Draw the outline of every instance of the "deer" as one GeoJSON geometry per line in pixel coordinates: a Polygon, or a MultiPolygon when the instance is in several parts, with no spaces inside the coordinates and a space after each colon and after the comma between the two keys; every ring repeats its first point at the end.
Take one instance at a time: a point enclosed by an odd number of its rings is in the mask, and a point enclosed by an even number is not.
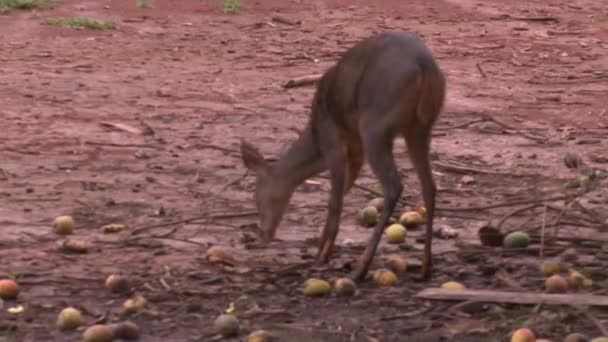
{"type": "Polygon", "coordinates": [[[403,187],[393,153],[394,140],[400,137],[405,140],[409,157],[418,177],[426,210],[426,226],[421,275],[424,280],[430,279],[432,271],[432,238],[435,209],[436,189],[430,157],[432,130],[444,106],[446,89],[446,78],[430,51],[416,34],[407,32],[382,32],[362,39],[344,52],[341,57],[320,76],[316,83],[308,122],[298,137],[276,161],[268,162],[255,146],[241,137],[240,144],[241,159],[245,167],[255,175],[254,199],[257,210],[261,239],[272,242],[296,188],[306,180],[328,170],[330,182],[327,216],[320,237],[316,262],[325,265],[330,259],[339,229],[345,195],[353,186],[365,161],[381,184],[384,206],[368,241],[353,270],[352,278],[358,282],[365,279],[384,231],[403,192],[403,187]]]}

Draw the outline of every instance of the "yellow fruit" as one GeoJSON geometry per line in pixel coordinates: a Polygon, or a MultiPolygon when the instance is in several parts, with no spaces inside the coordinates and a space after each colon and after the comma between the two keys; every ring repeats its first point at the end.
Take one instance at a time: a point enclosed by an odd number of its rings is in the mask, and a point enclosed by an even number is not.
{"type": "Polygon", "coordinates": [[[549,261],[547,262],[543,262],[540,267],[541,272],[546,276],[548,277],[553,275],[559,273],[560,269],[561,268],[559,263],[557,262],[553,262],[549,261]]]}
{"type": "Polygon", "coordinates": [[[466,289],[465,285],[464,285],[461,283],[454,281],[450,281],[443,283],[441,286],[442,288],[452,290],[459,290],[466,289]]]}
{"type": "Polygon", "coordinates": [[[311,278],[305,281],[305,285],[303,291],[304,295],[311,297],[315,297],[327,295],[331,292],[331,285],[326,281],[321,279],[315,278],[311,278]]]}
{"type": "Polygon", "coordinates": [[[234,265],[235,262],[233,254],[231,249],[226,247],[218,246],[213,246],[208,248],[206,252],[206,257],[209,262],[214,263],[223,263],[231,265],[234,265]]]}
{"type": "Polygon", "coordinates": [[[147,299],[140,295],[136,295],[135,297],[127,299],[123,304],[123,312],[126,314],[132,314],[139,311],[143,309],[147,303],[147,299]]]}
{"type": "Polygon", "coordinates": [[[70,216],[65,215],[63,216],[59,216],[55,218],[53,224],[54,232],[59,235],[65,235],[72,234],[75,224],[74,219],[70,216]]]}
{"type": "Polygon", "coordinates": [[[391,271],[387,269],[380,269],[376,271],[375,271],[373,275],[373,278],[375,282],[381,285],[386,286],[392,286],[396,284],[397,282],[397,278],[396,274],[391,271]]]}
{"type": "Polygon", "coordinates": [[[111,292],[115,293],[126,292],[129,288],[130,287],[129,280],[125,276],[113,274],[107,277],[105,283],[106,288],[110,290],[111,292]]]}
{"type": "Polygon", "coordinates": [[[551,340],[547,339],[537,339],[533,342],[552,342],[551,340]]]}
{"type": "Polygon", "coordinates": [[[596,337],[591,340],[591,342],[608,342],[608,337],[596,337]]]}
{"type": "Polygon", "coordinates": [[[572,333],[568,335],[567,335],[563,342],[587,342],[590,340],[589,337],[583,334],[577,333],[572,333]]]}
{"type": "Polygon", "coordinates": [[[585,278],[583,282],[582,286],[586,288],[591,288],[593,285],[593,281],[591,279],[587,278],[585,278]]]}
{"type": "Polygon", "coordinates": [[[517,330],[512,334],[511,338],[511,342],[535,342],[536,339],[534,334],[530,329],[526,328],[521,328],[517,330]]]}
{"type": "Polygon", "coordinates": [[[378,218],[379,214],[378,209],[374,206],[367,206],[360,211],[357,218],[360,224],[364,226],[369,227],[376,225],[378,221],[378,218]]]}
{"type": "Polygon", "coordinates": [[[422,216],[426,223],[426,218],[427,212],[426,208],[422,206],[417,206],[413,208],[413,211],[417,212],[422,216]]]}
{"type": "Polygon", "coordinates": [[[107,234],[112,233],[120,232],[121,231],[127,229],[127,226],[123,224],[107,224],[109,225],[102,226],[101,231],[102,229],[102,232],[107,234]]]}
{"type": "Polygon", "coordinates": [[[14,281],[10,279],[2,279],[4,280],[0,280],[0,299],[7,300],[16,299],[20,291],[18,284],[14,281]]]}
{"type": "Polygon", "coordinates": [[[109,325],[109,326],[113,333],[113,337],[118,339],[125,340],[135,340],[139,339],[140,334],[140,330],[138,326],[134,323],[130,321],[127,321],[118,323],[109,325]]]}
{"type": "Polygon", "coordinates": [[[416,227],[425,223],[425,219],[424,218],[419,212],[415,211],[407,211],[400,216],[399,223],[406,227],[411,228],[416,227]]]}
{"type": "Polygon", "coordinates": [[[406,261],[399,256],[397,255],[390,255],[392,256],[388,256],[385,262],[385,267],[390,270],[394,272],[395,274],[400,275],[406,272],[407,268],[407,265],[406,261]]]}
{"type": "Polygon", "coordinates": [[[82,254],[87,253],[89,249],[89,245],[86,241],[75,239],[67,239],[62,242],[61,242],[59,246],[62,251],[72,253],[77,253],[82,254]]]}
{"type": "Polygon", "coordinates": [[[84,324],[81,313],[80,311],[72,307],[69,307],[64,309],[59,313],[56,324],[59,329],[64,330],[69,330],[74,329],[84,324]]]}
{"type": "Polygon", "coordinates": [[[83,342],[111,342],[113,339],[113,333],[109,326],[98,324],[90,327],[85,330],[83,334],[83,342]]]}
{"type": "Polygon", "coordinates": [[[213,326],[215,331],[225,337],[233,337],[238,335],[239,331],[239,324],[238,320],[235,315],[229,314],[222,314],[215,320],[213,326]]]}
{"type": "Polygon", "coordinates": [[[355,294],[356,290],[356,286],[354,282],[349,278],[340,278],[336,280],[334,285],[335,287],[336,294],[339,296],[351,296],[355,294]]]}
{"type": "Polygon", "coordinates": [[[586,277],[582,275],[582,274],[575,270],[570,270],[569,273],[567,281],[569,286],[569,287],[574,289],[582,287],[586,278],[586,277]]]}
{"type": "Polygon", "coordinates": [[[278,341],[275,336],[268,332],[263,330],[258,330],[253,332],[248,336],[247,341],[248,342],[278,342],[278,341]]]}
{"type": "Polygon", "coordinates": [[[547,292],[550,293],[563,293],[567,292],[568,288],[568,282],[561,276],[556,274],[550,277],[545,280],[545,287],[547,292]]]}
{"type": "Polygon", "coordinates": [[[378,212],[382,212],[382,211],[384,207],[384,198],[380,197],[379,197],[371,200],[368,204],[368,206],[371,206],[376,208],[378,212]]]}
{"type": "Polygon", "coordinates": [[[404,226],[400,224],[396,223],[389,226],[385,231],[385,235],[389,243],[402,243],[405,239],[406,234],[406,230],[404,226]]]}

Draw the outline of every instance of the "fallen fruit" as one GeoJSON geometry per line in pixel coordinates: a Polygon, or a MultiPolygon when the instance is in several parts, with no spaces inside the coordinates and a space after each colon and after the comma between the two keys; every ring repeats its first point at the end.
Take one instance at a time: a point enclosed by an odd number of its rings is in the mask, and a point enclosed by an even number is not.
{"type": "Polygon", "coordinates": [[[59,329],[64,330],[71,330],[76,328],[84,324],[81,313],[80,311],[72,307],[67,307],[60,312],[57,319],[56,325],[59,329]]]}
{"type": "Polygon", "coordinates": [[[59,216],[54,219],[53,226],[54,232],[59,235],[68,235],[73,233],[73,228],[74,230],[75,223],[72,217],[67,215],[62,215],[64,216],[59,216]]]}
{"type": "Polygon", "coordinates": [[[596,337],[591,340],[591,342],[608,342],[608,337],[596,337]]]}
{"type": "Polygon", "coordinates": [[[247,342],[278,342],[278,339],[270,333],[264,330],[257,330],[248,335],[247,342]]]}
{"type": "Polygon", "coordinates": [[[124,340],[135,340],[139,339],[140,334],[140,330],[138,326],[134,323],[130,321],[120,322],[121,323],[112,324],[109,326],[112,331],[114,338],[124,340]]]}
{"type": "Polygon", "coordinates": [[[378,213],[379,213],[383,210],[384,206],[384,198],[380,197],[376,198],[375,198],[370,201],[367,206],[371,206],[376,208],[378,213]]]}
{"type": "Polygon", "coordinates": [[[444,283],[440,286],[444,289],[455,290],[459,290],[466,289],[465,285],[461,283],[454,281],[449,281],[444,283]]]}
{"type": "Polygon", "coordinates": [[[592,279],[586,278],[585,278],[583,282],[582,286],[586,288],[591,288],[593,286],[593,282],[592,279]]]}
{"type": "Polygon", "coordinates": [[[373,226],[377,224],[378,220],[379,213],[377,208],[374,206],[368,206],[359,211],[358,216],[357,218],[359,223],[364,226],[369,227],[373,226]]]}
{"type": "Polygon", "coordinates": [[[503,243],[504,247],[509,248],[527,248],[530,240],[529,235],[523,232],[516,231],[511,233],[506,236],[505,237],[503,243]]]}
{"type": "Polygon", "coordinates": [[[120,232],[121,231],[127,229],[127,226],[123,224],[109,224],[101,227],[102,232],[107,234],[112,233],[120,232]]]}
{"type": "Polygon", "coordinates": [[[395,223],[386,228],[385,233],[385,235],[389,243],[401,243],[405,240],[406,232],[406,228],[402,225],[398,223],[395,223]]]}
{"type": "Polygon", "coordinates": [[[551,340],[547,339],[537,339],[533,342],[552,342],[551,340]]]}
{"type": "Polygon", "coordinates": [[[399,256],[397,255],[391,255],[386,258],[385,265],[386,268],[394,272],[395,274],[400,275],[406,272],[407,268],[407,264],[406,261],[399,256]]]}
{"type": "Polygon", "coordinates": [[[577,333],[572,333],[568,335],[567,335],[563,342],[589,342],[590,340],[588,336],[583,334],[577,333]]]}
{"type": "Polygon", "coordinates": [[[1,280],[0,281],[0,299],[7,300],[16,299],[20,291],[18,284],[14,281],[10,279],[3,279],[1,280]]]}
{"type": "Polygon", "coordinates": [[[547,292],[550,293],[563,293],[567,292],[568,288],[568,282],[562,276],[555,274],[545,280],[545,287],[547,292]]]}
{"type": "Polygon", "coordinates": [[[304,295],[311,297],[316,297],[326,295],[331,292],[331,285],[326,281],[321,279],[315,278],[311,278],[305,281],[305,285],[303,291],[304,295]]]}
{"type": "Polygon", "coordinates": [[[421,206],[417,206],[412,209],[412,210],[419,213],[425,221],[426,222],[427,211],[425,207],[421,206]]]}
{"type": "Polygon", "coordinates": [[[354,282],[354,281],[349,278],[343,277],[345,278],[340,278],[336,280],[334,285],[336,293],[339,296],[351,296],[355,294],[356,290],[356,286],[354,282]]]}
{"type": "Polygon", "coordinates": [[[123,304],[123,313],[129,315],[127,314],[132,314],[137,312],[143,309],[147,303],[147,299],[140,295],[136,295],[135,297],[127,299],[123,304]]]}
{"type": "Polygon", "coordinates": [[[419,212],[415,211],[407,211],[400,216],[399,223],[406,227],[411,228],[416,227],[425,223],[425,219],[424,218],[419,212]]]}
{"type": "Polygon", "coordinates": [[[519,328],[512,334],[511,338],[511,342],[535,342],[536,339],[534,334],[530,329],[526,328],[519,328]]]}
{"type": "Polygon", "coordinates": [[[126,292],[129,288],[130,286],[128,278],[122,275],[114,274],[112,274],[106,278],[105,284],[106,288],[110,290],[111,292],[116,293],[126,292]]]}
{"type": "Polygon", "coordinates": [[[478,230],[478,236],[482,244],[482,245],[494,247],[503,246],[504,240],[504,234],[498,229],[494,227],[489,225],[485,225],[478,230]]]}
{"type": "Polygon", "coordinates": [[[239,331],[239,324],[238,320],[235,315],[229,314],[221,314],[214,322],[213,328],[215,332],[220,334],[225,337],[233,337],[238,335],[239,331]]]}
{"type": "Polygon", "coordinates": [[[544,262],[540,265],[540,269],[543,274],[548,277],[553,275],[559,273],[560,269],[561,268],[559,262],[548,261],[544,262]]]}
{"type": "Polygon", "coordinates": [[[380,269],[376,271],[375,271],[373,275],[373,278],[375,282],[381,285],[386,286],[392,286],[396,284],[397,282],[397,278],[396,274],[391,271],[387,269],[380,269]]]}
{"type": "Polygon", "coordinates": [[[113,334],[112,330],[108,326],[100,324],[95,325],[91,326],[84,331],[83,336],[83,342],[111,342],[113,339],[113,334]]]}
{"type": "Polygon", "coordinates": [[[582,287],[586,278],[586,277],[579,272],[575,270],[570,270],[568,276],[567,281],[570,288],[576,289],[582,287]]]}
{"type": "Polygon", "coordinates": [[[218,246],[213,246],[208,248],[206,252],[206,257],[209,262],[214,263],[223,263],[231,265],[234,265],[235,262],[232,250],[226,247],[218,246]]]}
{"type": "Polygon", "coordinates": [[[87,253],[89,249],[89,245],[86,241],[75,239],[66,239],[59,244],[59,249],[62,251],[70,253],[74,253],[83,254],[87,253]]]}

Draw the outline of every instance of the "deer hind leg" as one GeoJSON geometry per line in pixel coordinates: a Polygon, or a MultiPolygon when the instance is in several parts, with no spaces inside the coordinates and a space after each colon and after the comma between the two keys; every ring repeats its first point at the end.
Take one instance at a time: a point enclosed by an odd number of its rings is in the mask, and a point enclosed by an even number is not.
{"type": "Polygon", "coordinates": [[[423,127],[414,127],[406,131],[404,135],[407,143],[408,153],[416,171],[422,188],[422,194],[426,209],[427,218],[426,223],[426,231],[423,260],[422,269],[422,275],[423,279],[429,279],[432,272],[432,250],[431,252],[434,214],[435,208],[436,186],[433,178],[430,159],[430,155],[431,133],[430,129],[423,127]]]}
{"type": "Polygon", "coordinates": [[[347,141],[345,140],[336,126],[326,121],[319,125],[318,132],[319,142],[322,155],[330,174],[330,179],[331,187],[328,204],[328,211],[325,225],[321,234],[319,249],[317,257],[317,262],[321,264],[328,262],[332,252],[336,237],[338,233],[345,189],[348,182],[350,172],[348,148],[347,141]]]}
{"type": "Polygon", "coordinates": [[[393,156],[393,140],[395,135],[392,130],[392,126],[388,116],[374,115],[370,115],[368,119],[361,122],[361,131],[364,148],[369,163],[372,170],[379,180],[383,189],[385,204],[379,220],[375,227],[364,252],[360,257],[356,268],[353,277],[356,281],[360,281],[364,279],[367,273],[375,253],[385,227],[388,223],[391,215],[403,190],[400,178],[393,156]]]}

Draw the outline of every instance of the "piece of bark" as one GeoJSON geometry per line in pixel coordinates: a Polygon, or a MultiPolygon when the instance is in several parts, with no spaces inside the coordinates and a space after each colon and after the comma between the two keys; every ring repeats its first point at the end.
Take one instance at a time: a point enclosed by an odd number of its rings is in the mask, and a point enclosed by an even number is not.
{"type": "Polygon", "coordinates": [[[142,135],[144,132],[142,130],[132,126],[120,123],[110,122],[100,122],[100,125],[104,127],[111,128],[128,132],[133,134],[142,135]]]}
{"type": "Polygon", "coordinates": [[[319,74],[314,74],[316,75],[308,75],[300,77],[295,78],[287,81],[283,86],[285,88],[291,88],[310,85],[314,84],[323,76],[319,74]]]}
{"type": "Polygon", "coordinates": [[[565,305],[608,306],[608,296],[602,296],[583,294],[553,294],[529,292],[496,291],[494,290],[475,290],[471,289],[457,290],[438,288],[428,288],[416,294],[416,298],[435,300],[470,301],[497,303],[526,304],[565,305]]]}
{"type": "Polygon", "coordinates": [[[293,20],[279,15],[273,15],[271,19],[272,19],[272,21],[283,24],[294,26],[301,24],[301,21],[297,20],[293,20]]]}

